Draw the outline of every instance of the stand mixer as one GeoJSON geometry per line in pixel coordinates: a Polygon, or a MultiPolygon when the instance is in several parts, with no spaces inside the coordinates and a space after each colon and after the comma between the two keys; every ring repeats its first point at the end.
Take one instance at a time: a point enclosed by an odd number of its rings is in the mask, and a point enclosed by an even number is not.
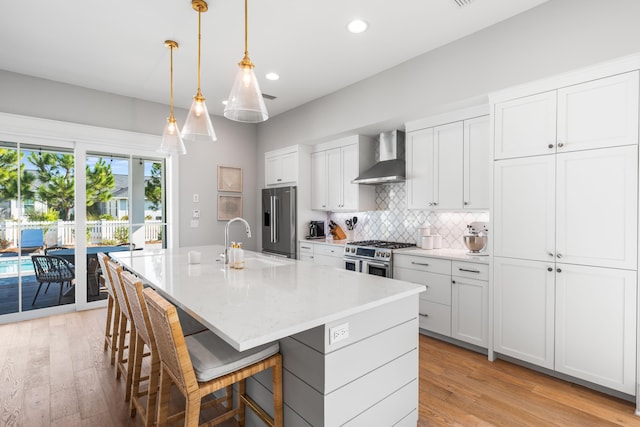
{"type": "Polygon", "coordinates": [[[467,227],[467,230],[463,237],[463,241],[469,252],[467,252],[468,255],[483,256],[488,256],[488,253],[483,252],[487,244],[488,238],[488,223],[479,221],[475,222],[471,222],[467,227]]]}

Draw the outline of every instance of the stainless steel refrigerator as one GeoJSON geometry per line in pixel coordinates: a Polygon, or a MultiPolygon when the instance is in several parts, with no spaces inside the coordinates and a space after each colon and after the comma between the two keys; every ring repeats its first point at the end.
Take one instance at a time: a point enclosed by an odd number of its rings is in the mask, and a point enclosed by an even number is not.
{"type": "Polygon", "coordinates": [[[262,252],[292,258],[296,258],[297,239],[296,232],[296,187],[280,187],[276,188],[262,189],[262,252]]]}

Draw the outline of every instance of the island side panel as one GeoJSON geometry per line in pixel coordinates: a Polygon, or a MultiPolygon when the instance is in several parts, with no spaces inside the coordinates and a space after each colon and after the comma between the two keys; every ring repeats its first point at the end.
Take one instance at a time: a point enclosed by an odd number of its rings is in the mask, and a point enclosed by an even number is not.
{"type": "MultiPolygon", "coordinates": [[[[371,425],[371,419],[385,424],[416,425],[418,417],[418,294],[285,338],[280,341],[284,368],[283,379],[286,426],[308,426],[371,425]],[[345,323],[349,324],[349,337],[343,340],[331,343],[329,337],[331,328],[345,323]]],[[[267,371],[256,376],[247,383],[248,392],[254,394],[257,401],[271,412],[271,372],[267,371]]],[[[247,426],[262,425],[256,417],[250,415],[248,411],[247,426]]]]}

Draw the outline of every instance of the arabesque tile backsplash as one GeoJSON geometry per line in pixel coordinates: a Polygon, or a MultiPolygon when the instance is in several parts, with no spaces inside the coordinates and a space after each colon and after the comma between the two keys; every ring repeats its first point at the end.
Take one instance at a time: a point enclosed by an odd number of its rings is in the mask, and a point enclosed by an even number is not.
{"type": "Polygon", "coordinates": [[[475,221],[489,221],[489,211],[463,212],[447,212],[407,209],[405,183],[376,185],[376,210],[372,211],[352,213],[330,213],[329,218],[341,226],[349,240],[361,240],[376,239],[412,243],[416,243],[420,226],[431,225],[431,234],[439,234],[443,236],[443,247],[465,249],[462,238],[468,223],[475,221]],[[348,230],[344,220],[354,217],[359,218],[353,231],[348,230]]]}

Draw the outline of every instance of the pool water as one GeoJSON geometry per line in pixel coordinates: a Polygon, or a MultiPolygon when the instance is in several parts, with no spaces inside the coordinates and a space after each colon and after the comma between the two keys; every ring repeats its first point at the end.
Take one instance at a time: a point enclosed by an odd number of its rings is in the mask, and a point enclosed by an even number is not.
{"type": "Polygon", "coordinates": [[[34,269],[33,264],[30,257],[21,257],[20,263],[17,257],[15,258],[0,258],[0,277],[17,276],[18,270],[18,265],[20,264],[22,274],[33,274],[34,269]]]}

